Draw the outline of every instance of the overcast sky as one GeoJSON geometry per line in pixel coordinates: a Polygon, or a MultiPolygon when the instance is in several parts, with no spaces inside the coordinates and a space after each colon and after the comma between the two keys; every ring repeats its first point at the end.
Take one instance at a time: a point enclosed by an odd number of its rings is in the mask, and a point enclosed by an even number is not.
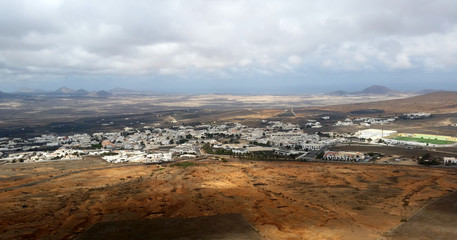
{"type": "Polygon", "coordinates": [[[374,83],[401,90],[416,90],[426,88],[457,90],[457,5],[455,0],[431,1],[427,0],[331,1],[322,0],[310,1],[233,1],[174,1],[76,0],[70,1],[48,0],[0,0],[0,91],[13,91],[22,87],[52,90],[65,86],[76,89],[107,90],[117,87],[168,92],[300,93],[305,92],[323,92],[337,90],[359,90],[374,83]]]}

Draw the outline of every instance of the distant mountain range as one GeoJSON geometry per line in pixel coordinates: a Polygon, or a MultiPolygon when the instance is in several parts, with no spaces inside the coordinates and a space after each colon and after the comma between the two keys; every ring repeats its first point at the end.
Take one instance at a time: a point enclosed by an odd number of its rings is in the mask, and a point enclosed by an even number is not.
{"type": "MultiPolygon", "coordinates": [[[[122,88],[118,88],[107,91],[102,90],[100,91],[88,91],[84,89],[80,89],[76,90],[65,87],[62,87],[54,91],[47,91],[39,89],[22,88],[12,93],[7,93],[0,91],[0,98],[16,97],[27,96],[62,97],[84,97],[101,98],[105,98],[113,96],[131,96],[160,95],[162,94],[148,91],[138,91],[127,89],[122,88]]],[[[419,95],[431,93],[441,91],[441,90],[426,89],[416,92],[403,92],[391,89],[384,86],[378,85],[373,85],[360,91],[349,92],[345,91],[336,91],[325,93],[328,95],[336,96],[379,95],[387,95],[391,96],[400,95],[406,93],[411,93],[419,95]]]]}
{"type": "Polygon", "coordinates": [[[66,87],[62,87],[54,91],[47,91],[39,89],[23,88],[20,89],[15,92],[11,93],[0,92],[0,97],[10,97],[33,96],[56,97],[85,97],[104,98],[112,96],[113,94],[109,92],[105,91],[94,91],[90,92],[84,89],[74,90],[66,87]]]}
{"type": "Polygon", "coordinates": [[[426,94],[441,91],[441,90],[426,89],[416,92],[403,92],[391,89],[387,87],[379,85],[373,85],[371,86],[366,88],[361,91],[348,92],[344,91],[336,91],[327,93],[327,94],[335,96],[357,95],[398,95],[404,93],[413,93],[421,95],[422,94],[426,94]]]}

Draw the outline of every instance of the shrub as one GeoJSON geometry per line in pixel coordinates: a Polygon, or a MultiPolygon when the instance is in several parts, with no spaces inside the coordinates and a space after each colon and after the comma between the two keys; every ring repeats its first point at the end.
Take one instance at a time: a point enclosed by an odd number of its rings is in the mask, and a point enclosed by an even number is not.
{"type": "Polygon", "coordinates": [[[192,166],[196,166],[198,165],[194,162],[178,162],[173,164],[170,166],[175,167],[181,167],[185,169],[186,168],[192,166]]]}

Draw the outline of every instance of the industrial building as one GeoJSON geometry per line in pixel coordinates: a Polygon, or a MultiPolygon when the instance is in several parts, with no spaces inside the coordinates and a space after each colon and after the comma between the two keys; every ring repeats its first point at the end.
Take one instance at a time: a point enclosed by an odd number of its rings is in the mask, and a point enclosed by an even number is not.
{"type": "Polygon", "coordinates": [[[378,139],[387,137],[398,134],[396,133],[398,132],[393,130],[375,129],[367,129],[363,130],[360,130],[355,133],[355,136],[362,139],[371,139],[374,141],[378,140],[378,139]]]}

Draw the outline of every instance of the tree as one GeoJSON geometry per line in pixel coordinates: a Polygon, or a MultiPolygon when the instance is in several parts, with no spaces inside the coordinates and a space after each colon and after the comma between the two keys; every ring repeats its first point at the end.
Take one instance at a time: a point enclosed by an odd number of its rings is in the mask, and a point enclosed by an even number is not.
{"type": "Polygon", "coordinates": [[[93,149],[98,149],[102,148],[102,144],[100,143],[96,143],[98,144],[92,144],[91,147],[93,149]]]}
{"type": "Polygon", "coordinates": [[[426,153],[420,158],[423,160],[430,160],[432,157],[430,153],[426,153]]]}
{"type": "Polygon", "coordinates": [[[207,144],[203,144],[205,145],[202,147],[204,151],[208,154],[211,154],[215,152],[213,150],[209,143],[205,143],[207,144]]]}
{"type": "Polygon", "coordinates": [[[434,158],[430,153],[426,153],[419,159],[418,163],[420,164],[429,166],[430,165],[438,165],[439,163],[436,158],[434,158]]]}

